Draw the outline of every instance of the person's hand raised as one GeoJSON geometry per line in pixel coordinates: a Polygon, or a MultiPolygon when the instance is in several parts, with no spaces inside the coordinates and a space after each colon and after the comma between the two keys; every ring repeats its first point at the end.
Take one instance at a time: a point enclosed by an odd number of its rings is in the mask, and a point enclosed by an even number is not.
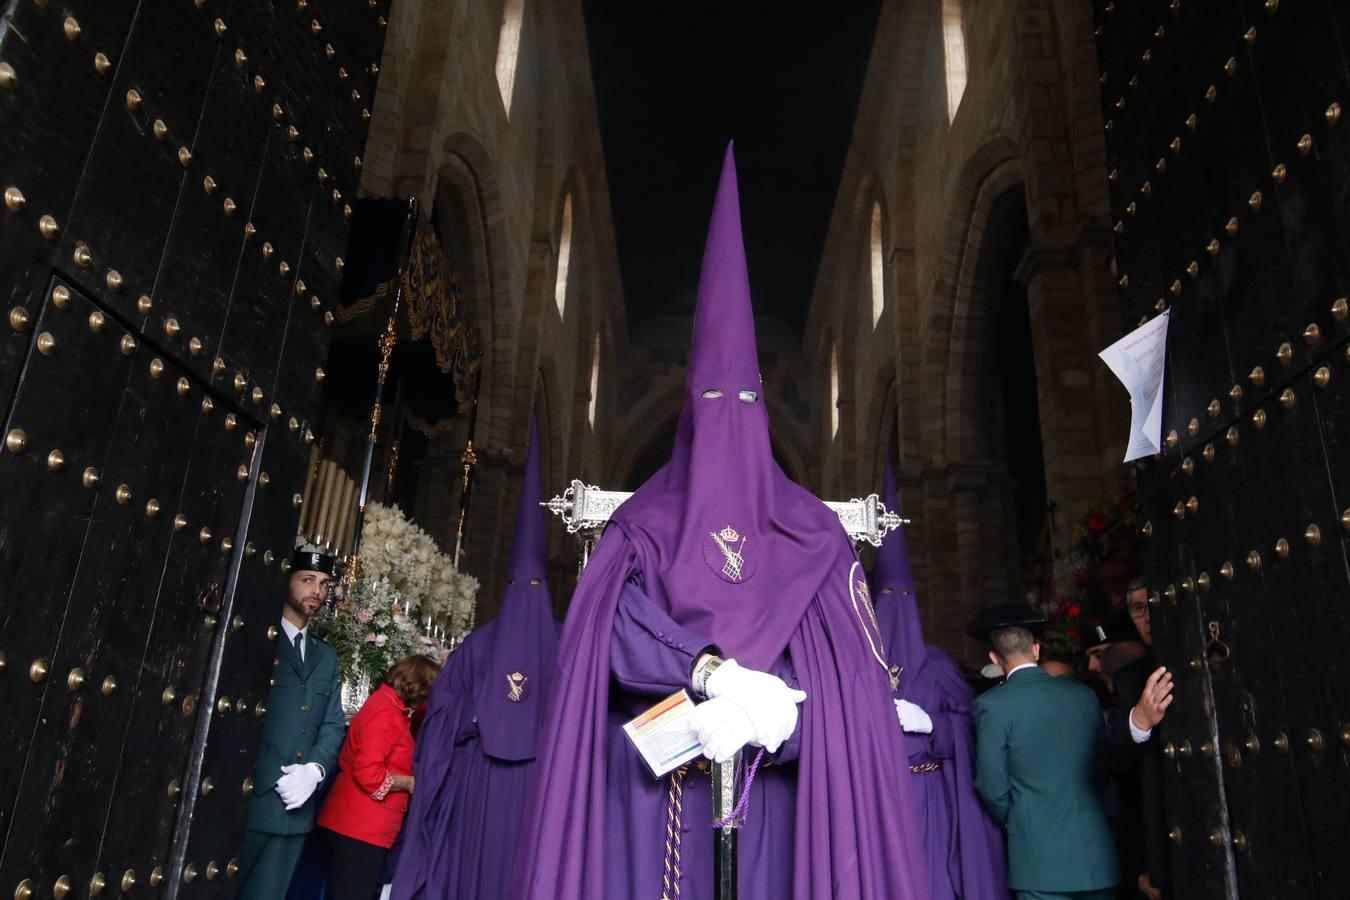
{"type": "Polygon", "coordinates": [[[1131,712],[1131,718],[1136,728],[1150,732],[1161,723],[1173,699],[1173,679],[1171,673],[1164,667],[1159,667],[1150,676],[1146,683],[1140,699],[1131,712]]]}

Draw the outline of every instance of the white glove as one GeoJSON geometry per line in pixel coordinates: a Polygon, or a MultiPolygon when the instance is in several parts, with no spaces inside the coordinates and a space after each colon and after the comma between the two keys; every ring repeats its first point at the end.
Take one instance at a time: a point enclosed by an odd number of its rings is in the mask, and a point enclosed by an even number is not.
{"type": "Polygon", "coordinates": [[[763,747],[770,753],[776,752],[795,730],[798,717],[797,705],[807,699],[804,692],[789,688],[783,680],[771,674],[740,667],[734,659],[727,659],[707,678],[706,689],[709,699],[727,698],[748,715],[754,731],[749,742],[763,747]]]}
{"type": "Polygon", "coordinates": [[[916,704],[906,700],[898,699],[894,702],[900,724],[904,732],[916,734],[931,734],[933,729],[933,723],[929,714],[916,704]]]}
{"type": "Polygon", "coordinates": [[[288,812],[298,808],[308,801],[323,778],[322,769],[315,763],[293,764],[281,767],[282,776],[274,786],[288,812]]]}
{"type": "Polygon", "coordinates": [[[754,726],[749,716],[731,700],[724,697],[706,701],[696,706],[690,718],[691,726],[703,747],[702,752],[704,756],[719,764],[727,761],[755,737],[754,726]]]}

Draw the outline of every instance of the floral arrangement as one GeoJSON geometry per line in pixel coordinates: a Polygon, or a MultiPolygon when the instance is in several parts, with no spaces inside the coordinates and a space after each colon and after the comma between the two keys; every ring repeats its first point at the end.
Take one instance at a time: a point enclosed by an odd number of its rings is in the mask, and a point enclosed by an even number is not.
{"type": "Polygon", "coordinates": [[[358,562],[345,574],[332,602],[315,622],[316,633],[336,648],[345,679],[354,684],[375,683],[392,664],[408,654],[421,653],[440,659],[472,629],[479,580],[454,568],[451,559],[441,551],[429,534],[409,520],[398,507],[371,503],[366,509],[358,562]]]}
{"type": "Polygon", "coordinates": [[[317,634],[335,647],[342,667],[344,679],[353,683],[376,683],[395,662],[409,654],[420,653],[440,660],[444,653],[441,638],[419,623],[410,611],[408,599],[385,577],[366,574],[341,590],[330,608],[314,623],[317,634]]]}
{"type": "Polygon", "coordinates": [[[476,594],[480,585],[477,579],[454,568],[451,558],[442,553],[432,536],[407,518],[398,507],[371,503],[366,508],[359,551],[362,571],[389,579],[391,586],[408,600],[419,621],[429,620],[451,637],[464,635],[472,628],[476,594]]]}
{"type": "Polygon", "coordinates": [[[1131,574],[1129,567],[1134,545],[1135,525],[1138,519],[1138,493],[1132,474],[1120,499],[1099,501],[1084,512],[1074,528],[1072,546],[1063,559],[1057,582],[1063,587],[1046,613],[1050,627],[1077,645],[1085,633],[1122,609],[1124,602],[1123,589],[1131,574]]]}

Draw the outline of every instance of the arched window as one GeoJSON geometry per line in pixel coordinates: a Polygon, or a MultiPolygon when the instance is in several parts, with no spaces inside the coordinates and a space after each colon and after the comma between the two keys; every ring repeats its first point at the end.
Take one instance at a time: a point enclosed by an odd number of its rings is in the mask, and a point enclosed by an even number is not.
{"type": "Polygon", "coordinates": [[[572,235],[572,202],[569,194],[565,197],[562,217],[558,253],[555,288],[555,299],[560,317],[565,316],[572,235]]]}
{"type": "Polygon", "coordinates": [[[522,25],[524,0],[504,0],[502,19],[496,58],[496,75],[506,115],[509,119],[518,60],[522,25]]]}
{"type": "Polygon", "coordinates": [[[962,20],[961,0],[942,0],[942,28],[949,123],[955,119],[967,82],[967,61],[962,20]]]}
{"type": "Polygon", "coordinates": [[[885,278],[881,204],[878,202],[873,205],[870,230],[870,265],[872,308],[872,321],[875,329],[885,308],[885,278]]]}
{"type": "Polygon", "coordinates": [[[590,382],[590,396],[588,404],[588,420],[593,430],[595,426],[598,401],[598,385],[600,373],[600,359],[601,341],[600,334],[597,333],[594,341],[590,382]]]}
{"type": "Polygon", "coordinates": [[[840,390],[838,356],[838,350],[837,345],[832,345],[831,349],[830,370],[830,400],[831,440],[837,437],[840,423],[839,418],[839,408],[840,390]]]}

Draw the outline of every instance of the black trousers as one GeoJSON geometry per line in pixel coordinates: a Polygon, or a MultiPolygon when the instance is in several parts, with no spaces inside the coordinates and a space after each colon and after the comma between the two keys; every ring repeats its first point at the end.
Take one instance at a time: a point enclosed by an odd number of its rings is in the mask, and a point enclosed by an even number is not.
{"type": "Polygon", "coordinates": [[[381,886],[381,876],[388,849],[323,829],[327,838],[330,853],[329,876],[325,896],[326,900],[374,900],[378,897],[381,886]]]}

